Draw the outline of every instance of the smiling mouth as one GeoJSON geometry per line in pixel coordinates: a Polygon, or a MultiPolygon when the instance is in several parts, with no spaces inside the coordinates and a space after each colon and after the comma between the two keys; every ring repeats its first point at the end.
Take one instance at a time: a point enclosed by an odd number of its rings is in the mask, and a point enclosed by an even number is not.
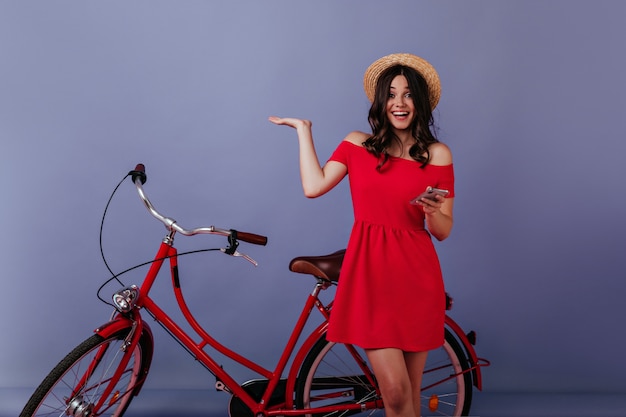
{"type": "Polygon", "coordinates": [[[407,112],[392,112],[393,115],[397,117],[404,117],[408,116],[409,113],[407,112]]]}

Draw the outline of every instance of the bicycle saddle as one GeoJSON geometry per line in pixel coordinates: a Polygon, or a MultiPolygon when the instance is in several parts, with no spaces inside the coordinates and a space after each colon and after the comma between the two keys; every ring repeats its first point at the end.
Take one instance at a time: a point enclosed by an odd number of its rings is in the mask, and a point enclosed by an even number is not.
{"type": "Polygon", "coordinates": [[[302,256],[292,259],[289,265],[289,269],[293,272],[313,275],[316,277],[335,282],[339,280],[339,275],[343,259],[345,252],[345,248],[328,255],[318,256],[302,256]]]}

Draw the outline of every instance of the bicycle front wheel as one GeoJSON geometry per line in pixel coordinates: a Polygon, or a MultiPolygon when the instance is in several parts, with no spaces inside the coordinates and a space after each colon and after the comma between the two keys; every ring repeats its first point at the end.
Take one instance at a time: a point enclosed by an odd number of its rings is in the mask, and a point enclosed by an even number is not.
{"type": "MultiPolygon", "coordinates": [[[[366,356],[362,350],[355,347],[328,342],[323,335],[315,344],[304,361],[296,382],[296,404],[299,409],[314,408],[320,409],[325,408],[325,412],[316,412],[307,416],[324,417],[338,417],[359,414],[385,416],[383,407],[364,410],[332,411],[333,406],[338,408],[347,404],[364,404],[377,399],[376,388],[364,374],[363,367],[367,367],[366,356]]],[[[430,351],[423,376],[421,415],[458,416],[467,415],[470,409],[472,388],[468,362],[459,344],[446,328],[444,345],[436,350],[430,351]]]]}
{"type": "Polygon", "coordinates": [[[101,416],[106,417],[122,417],[138,388],[145,378],[149,367],[151,347],[151,339],[143,335],[135,348],[131,350],[125,349],[125,338],[131,329],[126,328],[106,338],[96,334],[85,340],[64,358],[47,376],[33,394],[21,413],[20,417],[68,416],[77,417],[101,416]],[[120,366],[122,359],[126,354],[131,356],[118,381],[113,382],[112,377],[120,366]],[[105,392],[109,393],[107,397],[103,398],[105,392]]]}

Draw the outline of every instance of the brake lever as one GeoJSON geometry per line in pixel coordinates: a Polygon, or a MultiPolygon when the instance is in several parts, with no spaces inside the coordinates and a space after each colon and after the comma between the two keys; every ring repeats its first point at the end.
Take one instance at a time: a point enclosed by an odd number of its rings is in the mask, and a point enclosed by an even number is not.
{"type": "Polygon", "coordinates": [[[230,248],[221,248],[220,251],[226,254],[236,257],[241,257],[246,260],[253,264],[255,267],[258,266],[258,262],[257,262],[249,256],[240,252],[236,250],[232,251],[232,249],[230,248]]]}

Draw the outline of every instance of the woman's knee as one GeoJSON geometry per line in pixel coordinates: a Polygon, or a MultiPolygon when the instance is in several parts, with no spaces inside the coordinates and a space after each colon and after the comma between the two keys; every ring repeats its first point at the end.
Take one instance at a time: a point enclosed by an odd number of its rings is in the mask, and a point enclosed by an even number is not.
{"type": "Polygon", "coordinates": [[[409,381],[386,381],[386,383],[381,387],[383,399],[386,408],[389,408],[397,412],[401,412],[409,407],[413,407],[413,401],[411,387],[409,381]]]}

